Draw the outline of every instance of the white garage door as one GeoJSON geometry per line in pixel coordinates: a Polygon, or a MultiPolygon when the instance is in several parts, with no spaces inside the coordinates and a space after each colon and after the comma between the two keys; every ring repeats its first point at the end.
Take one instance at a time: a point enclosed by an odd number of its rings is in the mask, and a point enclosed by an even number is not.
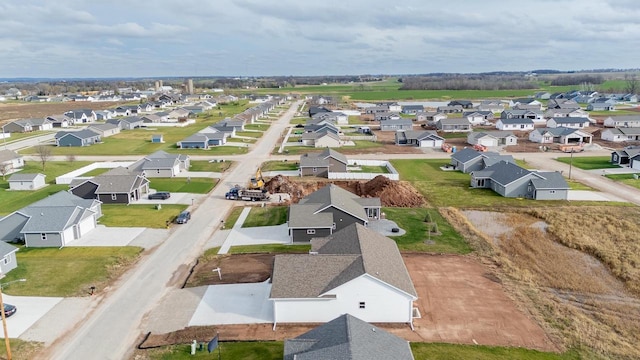
{"type": "Polygon", "coordinates": [[[95,228],[96,221],[94,216],[91,216],[79,222],[80,236],[82,236],[90,231],[95,228]]]}
{"type": "Polygon", "coordinates": [[[492,139],[479,139],[478,143],[481,145],[486,146],[496,146],[495,141],[492,139]]]}

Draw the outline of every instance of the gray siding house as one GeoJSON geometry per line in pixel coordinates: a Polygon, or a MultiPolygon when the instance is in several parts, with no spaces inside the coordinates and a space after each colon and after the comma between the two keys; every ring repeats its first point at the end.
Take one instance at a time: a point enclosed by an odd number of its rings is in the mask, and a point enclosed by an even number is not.
{"type": "Polygon", "coordinates": [[[466,148],[454,153],[451,157],[451,164],[453,168],[464,173],[469,173],[474,171],[481,170],[500,161],[504,161],[512,163],[516,163],[511,155],[504,155],[494,152],[480,152],[470,148],[466,148]]]}
{"type": "Polygon", "coordinates": [[[471,172],[471,187],[476,188],[488,188],[504,197],[514,197],[541,200],[567,200],[569,187],[567,183],[559,172],[537,172],[524,169],[513,163],[501,161],[482,170],[471,172]]]}
{"type": "Polygon", "coordinates": [[[188,171],[190,164],[190,159],[188,155],[176,154],[170,154],[164,151],[159,151],[146,156],[128,167],[128,169],[133,172],[140,172],[146,177],[173,177],[183,171],[188,171]]]}
{"type": "Polygon", "coordinates": [[[61,131],[55,134],[56,146],[89,146],[101,142],[101,136],[94,131],[87,129],[82,130],[73,132],[61,131]]]}
{"type": "Polygon", "coordinates": [[[301,155],[299,168],[301,176],[309,176],[328,177],[329,172],[347,172],[347,168],[348,162],[346,156],[334,150],[328,148],[320,153],[308,153],[301,155]]]}
{"type": "Polygon", "coordinates": [[[401,118],[396,120],[391,119],[389,120],[380,120],[380,131],[387,131],[408,130],[412,130],[413,126],[413,123],[411,119],[405,119],[401,118]]]}
{"type": "Polygon", "coordinates": [[[124,168],[120,167],[111,170],[94,178],[71,184],[70,192],[84,199],[97,199],[103,203],[112,204],[129,204],[140,199],[149,192],[149,181],[142,175],[133,173],[124,168]]]}
{"type": "Polygon", "coordinates": [[[3,241],[0,241],[0,277],[3,277],[9,272],[17,267],[17,263],[16,252],[20,249],[3,241]]]}
{"type": "Polygon", "coordinates": [[[445,118],[440,120],[436,122],[436,128],[443,132],[467,132],[472,131],[471,124],[466,118],[445,118]]]}
{"type": "Polygon", "coordinates": [[[326,236],[351,224],[357,223],[366,226],[370,219],[379,219],[381,211],[381,203],[379,198],[362,198],[333,184],[330,184],[302,198],[297,204],[292,204],[289,209],[288,220],[289,235],[292,242],[309,242],[313,237],[326,236]]]}

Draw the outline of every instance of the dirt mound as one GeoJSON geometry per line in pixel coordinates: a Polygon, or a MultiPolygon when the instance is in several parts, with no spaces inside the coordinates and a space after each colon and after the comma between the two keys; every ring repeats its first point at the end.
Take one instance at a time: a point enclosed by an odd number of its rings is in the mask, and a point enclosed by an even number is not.
{"type": "MultiPolygon", "coordinates": [[[[379,176],[367,182],[353,181],[335,181],[334,184],[341,187],[362,197],[380,197],[383,206],[398,207],[418,207],[423,205],[425,201],[421,194],[416,191],[409,183],[391,180],[383,176],[379,176]]],[[[326,185],[330,182],[324,181],[293,181],[286,176],[278,175],[269,180],[264,187],[271,193],[288,193],[291,197],[292,203],[297,203],[300,199],[326,185]]]]}
{"type": "Polygon", "coordinates": [[[419,207],[423,205],[425,201],[421,194],[409,184],[404,182],[391,180],[381,175],[379,175],[367,182],[357,182],[355,185],[355,193],[360,196],[367,197],[380,197],[383,206],[396,207],[419,207]]]}

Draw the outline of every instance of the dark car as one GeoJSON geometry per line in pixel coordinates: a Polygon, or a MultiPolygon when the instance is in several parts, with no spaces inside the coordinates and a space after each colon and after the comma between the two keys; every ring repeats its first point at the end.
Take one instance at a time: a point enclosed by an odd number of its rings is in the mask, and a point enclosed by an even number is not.
{"type": "Polygon", "coordinates": [[[148,199],[151,200],[164,200],[170,198],[170,193],[168,192],[155,192],[157,193],[150,194],[148,195],[148,199]]]}
{"type": "Polygon", "coordinates": [[[13,305],[5,303],[2,305],[4,306],[5,314],[6,317],[9,317],[16,313],[17,309],[17,307],[13,305]]]}
{"type": "Polygon", "coordinates": [[[189,211],[184,211],[180,213],[176,219],[176,223],[179,224],[183,224],[187,223],[190,219],[191,216],[189,211]]]}

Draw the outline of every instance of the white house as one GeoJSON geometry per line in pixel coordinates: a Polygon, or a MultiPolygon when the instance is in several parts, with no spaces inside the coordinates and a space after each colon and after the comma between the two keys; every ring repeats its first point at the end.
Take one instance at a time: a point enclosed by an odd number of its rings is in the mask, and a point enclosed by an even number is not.
{"type": "Polygon", "coordinates": [[[529,133],[529,140],[536,143],[549,144],[553,143],[566,144],[588,144],[592,143],[592,135],[582,130],[562,127],[558,127],[556,128],[538,128],[529,133]]]}
{"type": "Polygon", "coordinates": [[[395,242],[388,238],[359,224],[352,224],[325,238],[315,238],[311,240],[311,250],[309,254],[291,254],[275,255],[270,299],[273,303],[275,328],[277,323],[327,322],[343,314],[348,313],[368,322],[391,323],[412,323],[413,315],[413,303],[417,298],[417,294],[395,242]]]}
{"type": "Polygon", "coordinates": [[[601,131],[601,139],[606,141],[617,142],[632,141],[636,141],[640,140],[640,128],[608,128],[601,131]]]}
{"type": "Polygon", "coordinates": [[[623,127],[640,127],[640,116],[632,115],[626,116],[611,116],[607,117],[604,121],[604,127],[616,127],[614,128],[623,127]]]}
{"type": "Polygon", "coordinates": [[[585,128],[590,126],[590,121],[588,117],[555,117],[547,120],[547,127],[551,128],[562,127],[567,128],[580,129],[585,128]]]}
{"type": "Polygon", "coordinates": [[[45,175],[40,173],[34,173],[28,174],[24,173],[14,173],[8,180],[10,190],[36,190],[45,186],[46,186],[45,175]]]}
{"type": "Polygon", "coordinates": [[[496,129],[501,130],[529,131],[534,129],[534,123],[532,119],[524,118],[500,118],[496,123],[496,129]]]}
{"type": "Polygon", "coordinates": [[[0,166],[5,174],[5,175],[13,172],[24,167],[24,160],[22,155],[20,155],[14,151],[10,150],[0,150],[0,166]]]}
{"type": "Polygon", "coordinates": [[[518,138],[510,131],[485,131],[481,132],[472,132],[467,135],[467,143],[473,145],[480,145],[490,147],[517,145],[518,138]]]}

